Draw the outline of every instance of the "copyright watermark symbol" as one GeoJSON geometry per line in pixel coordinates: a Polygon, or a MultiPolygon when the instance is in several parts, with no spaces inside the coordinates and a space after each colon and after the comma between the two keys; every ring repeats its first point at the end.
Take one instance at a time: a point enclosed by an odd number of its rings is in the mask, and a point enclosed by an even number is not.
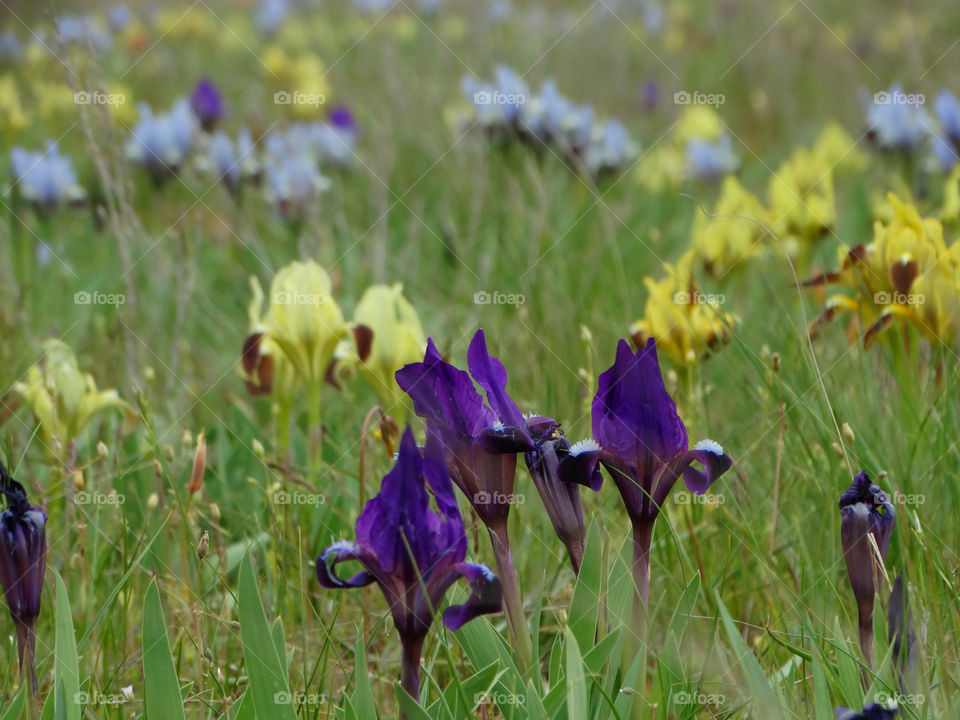
{"type": "Polygon", "coordinates": [[[498,491],[491,493],[486,491],[482,491],[474,494],[474,503],[478,505],[521,505],[525,503],[525,494],[505,493],[498,491]]]}
{"type": "Polygon", "coordinates": [[[891,293],[889,292],[881,291],[874,294],[874,303],[878,305],[887,305],[891,304],[904,305],[921,305],[925,303],[925,297],[923,294],[903,293],[896,291],[891,293]]]}
{"type": "Polygon", "coordinates": [[[724,304],[726,299],[724,294],[702,293],[698,291],[689,292],[681,291],[674,294],[673,299],[674,303],[678,305],[707,305],[716,306],[724,304]]]}
{"type": "Polygon", "coordinates": [[[474,93],[473,98],[474,104],[479,105],[497,105],[514,106],[526,104],[526,96],[521,93],[505,93],[497,91],[490,91],[484,90],[474,93]]]}
{"type": "Polygon", "coordinates": [[[80,490],[75,493],[74,498],[75,505],[108,505],[121,506],[125,504],[125,495],[114,492],[105,493],[80,490]]]}
{"type": "Polygon", "coordinates": [[[725,503],[725,497],[723,494],[711,493],[697,494],[684,491],[677,491],[673,493],[674,503],[684,505],[721,505],[725,503]]]}
{"type": "Polygon", "coordinates": [[[474,705],[477,706],[484,704],[493,704],[501,706],[512,705],[525,705],[526,699],[524,695],[499,691],[492,691],[490,692],[475,693],[474,698],[474,705]]]}
{"type": "Polygon", "coordinates": [[[109,293],[82,291],[74,293],[74,303],[77,305],[109,305],[117,307],[125,304],[126,300],[125,295],[120,293],[109,293]]]}
{"type": "Polygon", "coordinates": [[[326,301],[325,295],[316,293],[288,292],[283,291],[275,293],[274,302],[279,305],[301,305],[318,306],[323,305],[326,301]]]}
{"type": "Polygon", "coordinates": [[[326,503],[325,495],[299,492],[277,491],[273,496],[273,503],[277,505],[299,505],[318,506],[326,503]]]}
{"type": "Polygon", "coordinates": [[[296,91],[292,92],[284,91],[279,91],[274,94],[274,104],[281,105],[306,105],[316,107],[325,104],[325,95],[317,93],[307,93],[296,91]]]}
{"type": "Polygon", "coordinates": [[[888,708],[900,706],[919,706],[925,704],[925,695],[921,694],[910,694],[880,691],[874,697],[874,702],[888,708]]]}
{"type": "Polygon", "coordinates": [[[107,694],[99,691],[83,692],[81,691],[74,694],[74,702],[78,705],[82,706],[91,705],[119,705],[124,704],[129,700],[125,693],[115,694],[107,694]]]}
{"type": "Polygon", "coordinates": [[[274,703],[277,705],[308,705],[312,706],[319,705],[326,702],[327,698],[325,694],[319,693],[307,693],[296,691],[289,692],[285,691],[281,691],[274,694],[274,703]]]}
{"type": "Polygon", "coordinates": [[[685,90],[674,92],[674,104],[679,105],[710,105],[716,107],[725,104],[725,95],[718,93],[705,93],[697,91],[690,92],[685,90]]]}
{"type": "Polygon", "coordinates": [[[105,93],[96,91],[92,92],[84,91],[74,92],[74,104],[79,105],[105,105],[117,107],[126,103],[126,96],[122,94],[105,93]]]}
{"type": "Polygon", "coordinates": [[[874,94],[873,101],[875,105],[903,105],[915,107],[925,104],[925,95],[918,93],[904,93],[901,91],[888,91],[884,90],[874,94]]]}
{"type": "Polygon", "coordinates": [[[473,300],[475,305],[510,305],[516,308],[525,303],[526,299],[524,294],[514,293],[505,293],[497,291],[490,292],[485,290],[481,290],[474,293],[473,300]]]}
{"type": "Polygon", "coordinates": [[[674,705],[681,705],[719,706],[727,704],[725,696],[721,693],[685,692],[678,692],[671,695],[674,705]]]}

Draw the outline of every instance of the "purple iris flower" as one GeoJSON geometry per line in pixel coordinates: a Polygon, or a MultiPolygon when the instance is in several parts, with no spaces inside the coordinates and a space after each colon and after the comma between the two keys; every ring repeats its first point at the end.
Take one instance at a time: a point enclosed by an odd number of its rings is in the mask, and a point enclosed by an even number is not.
{"type": "Polygon", "coordinates": [[[880,565],[885,560],[895,522],[894,508],[881,488],[872,482],[864,471],[855,476],[852,486],[840,497],[839,505],[841,516],[841,537],[844,555],[852,589],[857,602],[860,645],[868,664],[872,664],[874,596],[882,580],[880,565]],[[868,537],[872,535],[880,554],[879,560],[868,537]]]}
{"type": "Polygon", "coordinates": [[[525,460],[529,471],[558,537],[565,545],[574,572],[578,575],[584,551],[585,527],[579,487],[583,485],[597,492],[602,484],[602,475],[599,469],[600,446],[592,440],[581,441],[572,446],[556,422],[549,418],[535,417],[528,419],[528,426],[535,440],[536,450],[525,453],[525,460]]]}
{"type": "Polygon", "coordinates": [[[209,78],[202,78],[197,84],[190,98],[191,109],[203,129],[208,132],[212,130],[225,114],[224,102],[221,94],[216,85],[209,78]]]}
{"type": "Polygon", "coordinates": [[[357,132],[359,127],[354,116],[346,106],[342,105],[332,107],[328,114],[328,120],[331,125],[341,130],[353,132],[357,132]]]}
{"type": "Polygon", "coordinates": [[[34,662],[36,637],[35,628],[40,609],[46,558],[46,542],[45,527],[48,515],[42,510],[31,506],[22,485],[9,476],[5,467],[0,462],[0,488],[7,506],[0,516],[0,584],[16,629],[21,683],[29,676],[34,697],[38,693],[34,662]]]}
{"type": "Polygon", "coordinates": [[[843,708],[839,708],[836,713],[836,720],[894,720],[897,714],[897,708],[888,709],[878,704],[871,704],[860,712],[843,708]]]}
{"type": "Polygon", "coordinates": [[[438,608],[449,588],[460,578],[467,579],[473,592],[465,604],[446,608],[441,618],[448,628],[455,630],[479,615],[499,612],[501,608],[501,583],[487,566],[465,563],[467,539],[438,438],[428,438],[427,447],[421,452],[409,426],[402,437],[396,464],[383,479],[380,492],[366,504],[356,523],[356,542],[337,542],[325,549],[317,558],[316,571],[321,586],[332,589],[361,587],[376,582],[385,596],[403,646],[403,686],[414,698],[419,699],[420,662],[423,643],[438,608]],[[349,579],[336,575],[336,564],[349,560],[358,560],[364,569],[349,579]],[[431,508],[428,487],[436,499],[437,511],[431,508]]]}
{"type": "Polygon", "coordinates": [[[438,438],[444,449],[453,480],[466,496],[489,533],[501,580],[509,625],[521,666],[529,662],[532,647],[516,573],[514,568],[507,529],[508,514],[514,495],[517,453],[535,451],[537,447],[521,411],[506,392],[507,373],[501,362],[488,353],[483,330],[477,330],[468,350],[469,374],[445,362],[441,357],[432,339],[428,339],[424,362],[407,364],[396,373],[397,384],[411,397],[416,414],[426,419],[428,434],[438,438]],[[486,392],[486,403],[474,387],[471,375],[486,392]]]}
{"type": "Polygon", "coordinates": [[[618,488],[633,526],[634,540],[634,574],[642,602],[646,605],[649,588],[649,554],[653,528],[662,506],[678,478],[682,475],[688,489],[695,494],[704,494],[711,484],[731,467],[732,461],[719,444],[706,439],[689,448],[685,425],[679,417],[675,403],[665,388],[658,360],[655,341],[650,338],[645,347],[633,353],[625,340],[620,340],[614,365],[600,375],[598,391],[592,405],[593,436],[602,448],[600,459],[618,488]],[[702,464],[702,470],[694,466],[694,462],[702,464]]]}

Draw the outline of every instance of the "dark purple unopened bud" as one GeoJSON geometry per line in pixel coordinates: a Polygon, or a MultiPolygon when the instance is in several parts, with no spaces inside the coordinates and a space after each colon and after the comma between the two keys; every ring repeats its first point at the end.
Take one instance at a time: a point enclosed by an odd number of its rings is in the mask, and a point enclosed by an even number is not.
{"type": "Polygon", "coordinates": [[[886,708],[878,704],[872,704],[864,709],[860,712],[843,708],[839,708],[836,713],[837,720],[894,720],[897,714],[896,708],[890,709],[886,708]]]}
{"type": "Polygon", "coordinates": [[[525,460],[529,471],[558,537],[565,545],[575,574],[579,572],[584,550],[585,526],[579,488],[582,484],[597,492],[603,482],[599,467],[600,446],[589,440],[572,445],[554,421],[546,418],[531,418],[527,424],[537,446],[536,450],[525,453],[525,460]]]}
{"type": "Polygon", "coordinates": [[[29,673],[34,692],[36,694],[36,680],[34,672],[35,624],[40,611],[46,556],[46,544],[45,527],[47,516],[43,510],[32,507],[28,502],[24,487],[8,475],[5,467],[0,463],[0,485],[7,507],[0,515],[0,584],[17,631],[18,647],[22,683],[25,677],[25,670],[29,673]]]}
{"type": "Polygon", "coordinates": [[[207,78],[203,78],[197,84],[191,96],[191,109],[205,131],[209,131],[213,129],[224,114],[224,104],[222,96],[215,84],[207,78]]]}
{"type": "Polygon", "coordinates": [[[854,479],[853,484],[840,498],[839,505],[841,516],[841,537],[844,556],[852,589],[858,605],[858,619],[861,648],[868,663],[872,664],[873,630],[872,624],[874,597],[883,576],[882,567],[887,552],[895,521],[894,508],[883,491],[873,483],[865,472],[860,472],[854,479]]]}
{"type": "Polygon", "coordinates": [[[852,485],[841,497],[839,504],[841,515],[841,536],[845,559],[852,588],[859,604],[868,604],[872,607],[875,592],[879,587],[882,577],[880,566],[886,556],[895,520],[894,508],[883,491],[871,481],[867,473],[861,472],[855,477],[852,485]],[[881,556],[878,560],[869,539],[872,533],[881,556]]]}

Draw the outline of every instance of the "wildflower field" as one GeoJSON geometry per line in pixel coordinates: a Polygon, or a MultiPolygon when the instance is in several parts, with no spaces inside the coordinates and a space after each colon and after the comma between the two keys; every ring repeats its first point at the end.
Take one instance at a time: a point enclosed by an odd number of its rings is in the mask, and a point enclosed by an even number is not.
{"type": "Polygon", "coordinates": [[[960,709],[960,19],[955,3],[704,0],[185,0],[115,3],[0,3],[0,719],[374,720],[555,719],[957,720],[960,709]]]}

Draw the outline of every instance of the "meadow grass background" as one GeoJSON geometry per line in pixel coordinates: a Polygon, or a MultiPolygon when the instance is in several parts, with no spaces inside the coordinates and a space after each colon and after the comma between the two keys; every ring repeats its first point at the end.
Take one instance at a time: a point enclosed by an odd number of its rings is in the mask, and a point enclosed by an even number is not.
{"type": "MultiPolygon", "coordinates": [[[[724,94],[719,113],[733,135],[745,186],[761,194],[777,164],[834,119],[856,138],[864,131],[858,89],[876,92],[896,80],[931,99],[942,86],[958,91],[959,25],[952,3],[671,2],[662,34],[645,33],[635,15],[600,3],[517,4],[513,18],[497,26],[479,21],[481,5],[447,7],[434,15],[416,13],[402,2],[386,17],[362,16],[341,2],[302,12],[309,20],[280,34],[281,42],[314,50],[326,61],[333,100],[350,105],[363,129],[357,168],[333,174],[333,187],[299,228],[278,221],[249,191],[242,205],[192,169],[159,189],[121,156],[128,132],[110,123],[101,108],[80,108],[56,125],[35,124],[14,140],[32,148],[55,136],[89,181],[97,158],[126,193],[120,236],[96,221],[96,209],[63,210],[47,221],[5,199],[0,270],[0,387],[10,388],[40,356],[46,337],[64,338],[98,382],[149,410],[133,435],[118,437],[116,419],[101,415],[77,444],[87,488],[122,493],[123,506],[80,507],[68,501],[70,480],[37,443],[27,407],[3,417],[2,455],[49,513],[49,562],[66,581],[81,647],[81,676],[105,695],[141,685],[139,625],[142,598],[153,574],[158,578],[179,678],[190,685],[188,717],[221,717],[246,682],[233,593],[241,550],[251,544],[268,615],[283,618],[293,689],[327,696],[324,703],[301,707],[301,717],[327,717],[353,689],[354,641],[364,622],[372,692],[386,718],[394,712],[399,648],[382,598],[374,589],[336,594],[318,588],[311,563],[332,537],[351,537],[358,506],[358,443],[364,417],[377,398],[361,381],[324,395],[325,469],[308,472],[304,434],[294,433],[295,468],[282,472],[253,453],[254,440],[272,445],[267,403],[248,396],[235,365],[248,328],[249,276],[266,281],[292,259],[313,257],[330,270],[346,315],[371,282],[402,282],[428,333],[459,365],[478,326],[510,372],[509,390],[522,408],[556,417],[573,440],[590,434],[584,407],[596,389],[582,380],[610,366],[616,342],[644,309],[643,282],[686,250],[694,216],[716,191],[698,184],[654,194],[641,190],[632,171],[593,183],[572,173],[554,156],[520,147],[491,148],[477,132],[460,137],[444,119],[465,72],[487,77],[504,61],[537,85],[551,75],[566,95],[623,120],[645,151],[667,132],[681,110],[671,102],[676,89],[724,94]],[[185,503],[193,452],[181,436],[207,429],[208,470],[202,493],[185,503]],[[278,483],[286,489],[313,487],[328,498],[323,508],[277,506],[269,501],[278,483]],[[76,305],[72,296],[81,290],[126,293],[122,308],[76,305]],[[25,274],[18,260],[40,237],[57,257],[25,274]],[[472,296],[482,290],[524,294],[521,307],[476,305],[472,296]],[[648,79],[661,85],[661,103],[644,111],[639,92],[648,79]],[[159,538],[112,599],[109,595],[156,532],[159,538]],[[194,548],[207,530],[211,553],[200,565],[194,548]],[[108,460],[95,461],[99,439],[111,449],[108,460]],[[157,508],[147,503],[160,486],[164,496],[157,508]]],[[[736,463],[713,489],[724,501],[709,507],[669,504],[657,524],[652,557],[650,674],[655,677],[663,626],[697,571],[703,583],[682,643],[682,667],[693,688],[725,696],[723,705],[672,709],[670,718],[753,717],[747,674],[718,619],[718,593],[771,685],[780,688],[788,717],[814,718],[812,666],[796,648],[826,659],[831,706],[864,704],[842,669],[856,656],[856,611],[842,559],[837,499],[857,470],[888,473],[881,484],[888,493],[923,494],[923,503],[900,505],[887,569],[908,579],[918,632],[921,702],[903,705],[904,718],[954,718],[960,707],[957,356],[951,349],[936,355],[914,333],[894,334],[868,350],[838,321],[808,345],[805,325],[817,315],[823,298],[798,289],[789,265],[772,240],[769,255],[704,290],[721,292],[741,323],[728,346],[690,373],[679,367],[667,377],[693,439],[716,438],[736,463]],[[855,443],[838,432],[844,421],[854,430],[855,443]]],[[[98,59],[77,50],[58,73],[79,88],[123,74],[135,98],[165,108],[204,74],[216,80],[233,106],[228,128],[248,124],[257,137],[279,118],[257,53],[221,26],[222,44],[168,37],[140,55],[115,50],[98,59]]],[[[516,490],[527,497],[510,515],[515,559],[531,613],[541,593],[540,650],[545,670],[567,619],[573,577],[525,470],[519,470],[516,490]]],[[[869,198],[894,184],[889,164],[877,159],[865,170],[837,176],[837,233],[823,239],[812,266],[832,265],[838,243],[857,244],[872,237],[869,198]]],[[[583,497],[610,559],[618,554],[631,528],[609,479],[600,493],[583,497]]],[[[472,673],[455,638],[437,624],[427,644],[426,687],[472,673]]],[[[53,587],[49,573],[37,647],[42,696],[52,685],[53,587]]],[[[2,22],[24,36],[58,10],[45,5],[4,7],[2,22]]],[[[14,642],[0,641],[0,694],[9,699],[17,680],[14,642]]],[[[368,444],[367,498],[390,463],[379,443],[368,444]]],[[[465,512],[472,557],[492,561],[481,527],[465,512]]],[[[240,23],[245,6],[203,2],[193,10],[240,23]]],[[[88,709],[89,717],[130,717],[140,712],[137,701],[88,709]]],[[[645,688],[637,689],[645,717],[668,717],[645,688]]],[[[935,186],[926,207],[937,208],[935,186]]]]}

